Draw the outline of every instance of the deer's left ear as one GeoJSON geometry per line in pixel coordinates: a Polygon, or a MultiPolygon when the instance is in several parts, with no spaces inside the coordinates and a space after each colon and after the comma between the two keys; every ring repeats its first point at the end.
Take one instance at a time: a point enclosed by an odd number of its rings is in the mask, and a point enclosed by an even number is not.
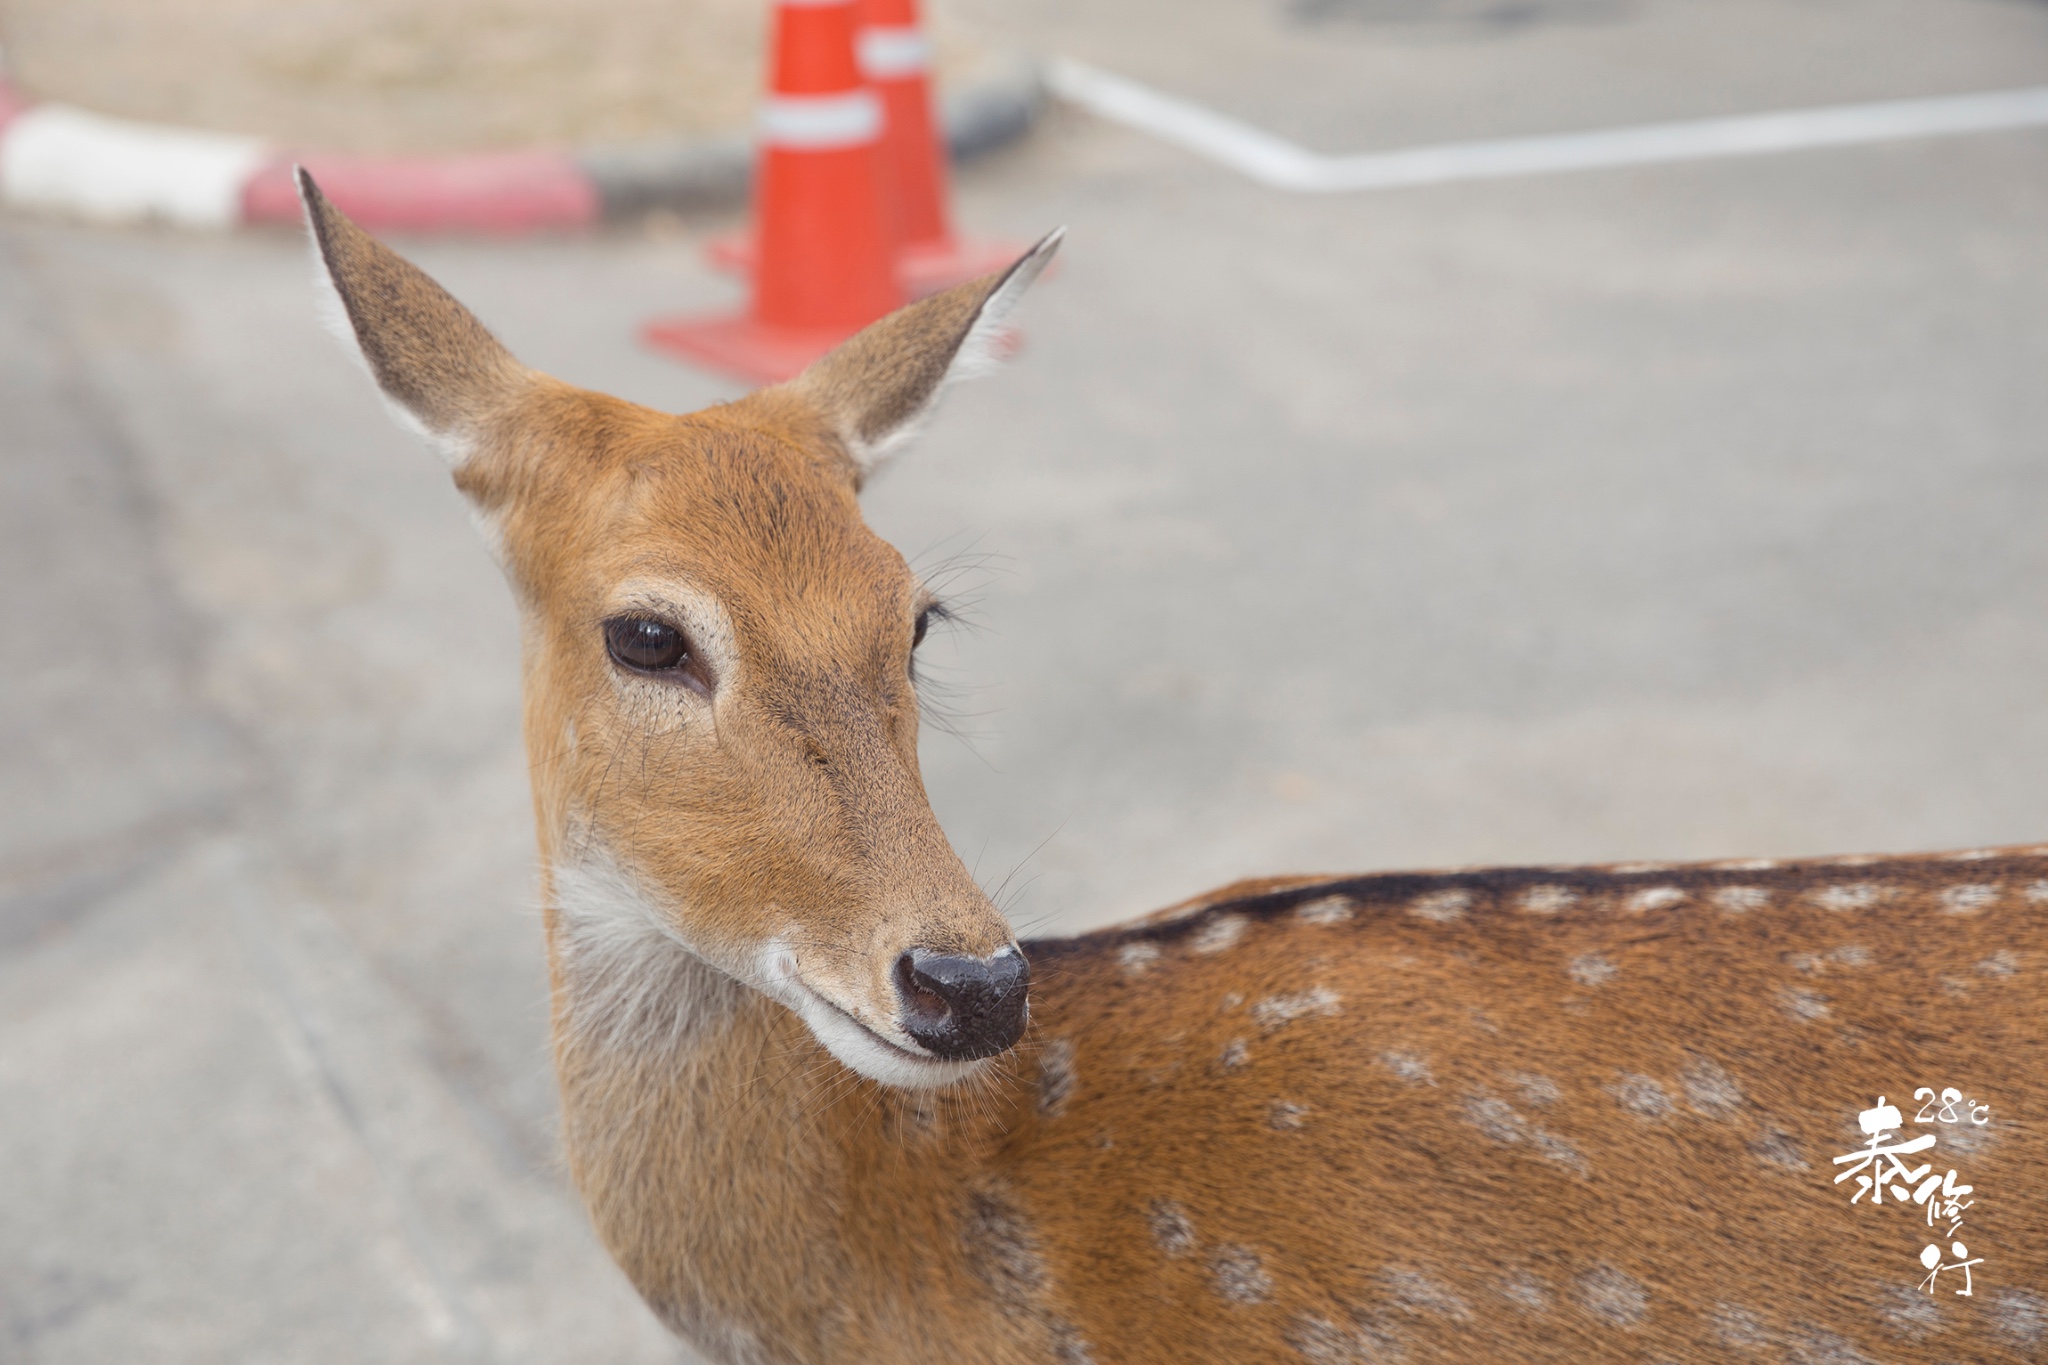
{"type": "Polygon", "coordinates": [[[1000,357],[1006,316],[1053,256],[1064,236],[1064,228],[1053,231],[1006,270],[927,297],[877,321],[827,354],[782,388],[804,402],[821,417],[854,461],[856,487],[913,435],[949,382],[989,371],[1000,357]]]}

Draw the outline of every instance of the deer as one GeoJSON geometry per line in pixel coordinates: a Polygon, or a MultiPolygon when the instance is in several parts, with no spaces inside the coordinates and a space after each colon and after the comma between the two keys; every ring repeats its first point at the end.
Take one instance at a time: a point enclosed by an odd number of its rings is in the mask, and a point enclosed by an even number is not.
{"type": "Polygon", "coordinates": [[[857,495],[953,382],[989,366],[1019,299],[1061,242],[1054,232],[1005,271],[925,297],[861,330],[791,380],[682,416],[566,385],[524,367],[433,280],[347,220],[302,170],[297,179],[331,315],[398,418],[442,451],[513,591],[523,626],[522,680],[565,1163],[603,1245],[663,1324],[716,1362],[1724,1362],[2048,1361],[2048,845],[1897,856],[1277,876],[1234,883],[1117,927],[1022,942],[944,837],[919,775],[917,650],[946,605],[863,520],[857,495]]]}

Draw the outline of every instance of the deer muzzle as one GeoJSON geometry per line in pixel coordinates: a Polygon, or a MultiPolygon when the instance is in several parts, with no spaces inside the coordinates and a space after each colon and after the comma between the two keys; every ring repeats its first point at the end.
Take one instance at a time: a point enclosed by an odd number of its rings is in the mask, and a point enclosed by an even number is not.
{"type": "Polygon", "coordinates": [[[1029,965],[1016,945],[1008,945],[986,959],[912,949],[900,954],[893,970],[904,1032],[934,1056],[949,1060],[972,1060],[995,1055],[1013,1046],[1021,1037],[1028,1019],[1029,965]]]}

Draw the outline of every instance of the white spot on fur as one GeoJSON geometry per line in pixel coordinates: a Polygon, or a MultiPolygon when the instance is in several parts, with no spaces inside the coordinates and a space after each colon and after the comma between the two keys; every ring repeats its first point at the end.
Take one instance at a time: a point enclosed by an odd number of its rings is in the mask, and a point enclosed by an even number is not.
{"type": "Polygon", "coordinates": [[[1578,1280],[1579,1301],[1588,1313],[1614,1327],[1630,1328],[1640,1324],[1648,1315],[1649,1292],[1640,1282],[1611,1266],[1599,1266],[1578,1280]]]}
{"type": "Polygon", "coordinates": [[[1381,1052],[1378,1061],[1401,1080],[1410,1084],[1422,1084],[1434,1086],[1436,1082],[1426,1058],[1423,1054],[1397,1050],[1381,1052]]]}
{"type": "Polygon", "coordinates": [[[1343,923],[1352,919],[1355,911],[1353,902],[1347,897],[1339,895],[1330,895],[1308,902],[1298,907],[1295,912],[1297,918],[1308,924],[1326,926],[1343,923]]]}
{"type": "Polygon", "coordinates": [[[1795,1365],[1879,1365],[1872,1358],[1864,1354],[1845,1338],[1810,1324],[1796,1324],[1789,1335],[1789,1350],[1784,1358],[1795,1365]]]}
{"type": "Polygon", "coordinates": [[[1148,941],[1138,941],[1124,944],[1118,951],[1118,960],[1126,977],[1141,977],[1160,959],[1161,952],[1157,945],[1148,941]]]}
{"type": "Polygon", "coordinates": [[[1531,1132],[1531,1143],[1544,1159],[1565,1166],[1581,1176],[1588,1175],[1589,1165],[1575,1146],[1565,1139],[1544,1129],[1536,1128],[1531,1132]]]}
{"type": "Polygon", "coordinates": [[[1504,1100],[1486,1096],[1471,1096],[1465,1101],[1465,1115],[1484,1135],[1497,1142],[1508,1144],[1520,1143],[1525,1139],[1528,1126],[1525,1119],[1504,1100]]]}
{"type": "Polygon", "coordinates": [[[1955,852],[1943,855],[1942,861],[1960,862],[1981,861],[1993,859],[2001,856],[2001,850],[1994,848],[1981,848],[1955,852]]]}
{"type": "Polygon", "coordinates": [[[1312,1015],[1333,1016],[1341,1012],[1340,995],[1322,985],[1301,992],[1273,996],[1255,1003],[1251,1009],[1252,1015],[1266,1033],[1272,1033],[1297,1019],[1312,1015]]]}
{"type": "Polygon", "coordinates": [[[1414,898],[1408,906],[1408,913],[1415,918],[1437,923],[1447,923],[1462,919],[1475,899],[1469,890],[1453,887],[1425,893],[1414,898]]]}
{"type": "Polygon", "coordinates": [[[1275,1100],[1269,1105],[1268,1116],[1269,1127],[1279,1131],[1296,1130],[1305,1127],[1309,1107],[1282,1100],[1275,1100]]]}
{"type": "Polygon", "coordinates": [[[1077,1078],[1074,1063],[1075,1049],[1071,1039],[1056,1039],[1045,1044],[1039,1054],[1039,1086],[1038,1109],[1046,1117],[1056,1117],[1063,1113],[1074,1089],[1077,1078]]]}
{"type": "Polygon", "coordinates": [[[1524,891],[1520,898],[1520,905],[1525,913],[1549,915],[1560,913],[1576,903],[1578,896],[1571,888],[1555,884],[1539,884],[1524,891]]]}
{"type": "Polygon", "coordinates": [[[1709,1316],[1709,1320],[1721,1344],[1733,1349],[1749,1351],[1761,1349],[1772,1344],[1772,1335],[1759,1316],[1752,1311],[1735,1305],[1724,1303],[1716,1306],[1709,1316]]]}
{"type": "Polygon", "coordinates": [[[1671,865],[1667,863],[1642,861],[1616,864],[1608,870],[1617,875],[1646,875],[1670,870],[1671,865]]]}
{"type": "Polygon", "coordinates": [[[1422,1316],[1439,1317],[1462,1322],[1471,1319],[1471,1310],[1465,1301],[1448,1286],[1421,1271],[1406,1267],[1389,1266],[1380,1270],[1379,1277],[1394,1305],[1403,1311],[1422,1316]]]}
{"type": "Polygon", "coordinates": [[[1873,865],[1883,860],[1879,855],[1862,854],[1858,855],[1846,855],[1827,860],[1830,865],[1851,868],[1873,865]]]}
{"type": "Polygon", "coordinates": [[[1636,1073],[1622,1073],[1618,1082],[1607,1089],[1623,1108],[1645,1119],[1663,1119],[1675,1109],[1672,1100],[1659,1082],[1652,1077],[1636,1073]]]}
{"type": "Polygon", "coordinates": [[[1973,883],[1957,885],[1946,888],[1938,895],[1944,912],[1954,915],[1973,914],[1994,903],[1999,898],[2000,888],[1994,884],[1973,883]]]}
{"type": "Polygon", "coordinates": [[[1937,1301],[1916,1287],[1904,1285],[1892,1285],[1884,1288],[1878,1316],[1894,1334],[1913,1339],[1921,1338],[1941,1331],[1943,1326],[1937,1301]]]}
{"type": "Polygon", "coordinates": [[[1780,860],[1764,858],[1755,859],[1726,860],[1709,865],[1716,870],[1748,872],[1773,870],[1780,866],[1780,860]]]}
{"type": "Polygon", "coordinates": [[[1749,1146],[1748,1150],[1761,1161],[1795,1171],[1804,1171],[1810,1168],[1795,1138],[1780,1129],[1765,1129],[1749,1146]]]}
{"type": "Polygon", "coordinates": [[[1997,977],[2011,976],[2018,971],[2020,963],[2018,955],[2010,949],[2002,949],[1975,964],[1975,970],[1980,974],[1997,977]]]}
{"type": "Polygon", "coordinates": [[[1313,1365],[1350,1365],[1359,1359],[1352,1336],[1326,1318],[1303,1315],[1290,1324],[1286,1336],[1289,1345],[1302,1357],[1313,1365]]]}
{"type": "Polygon", "coordinates": [[[1827,996],[1811,990],[1795,988],[1780,990],[1777,995],[1778,1003],[1791,1016],[1803,1022],[1813,1022],[1829,1017],[1830,1013],[1827,996]]]}
{"type": "Polygon", "coordinates": [[[1599,953],[1586,953],[1575,958],[1568,964],[1567,973],[1575,983],[1588,988],[1601,986],[1618,974],[1619,968],[1610,959],[1599,953]]]}
{"type": "Polygon", "coordinates": [[[1405,1352],[1385,1327],[1369,1319],[1355,1319],[1352,1330],[1342,1329],[1325,1317],[1303,1315],[1294,1319],[1284,1335],[1288,1344],[1311,1365],[1390,1365],[1404,1358],[1405,1352]]]}
{"type": "Polygon", "coordinates": [[[1250,1055],[1247,1040],[1241,1037],[1230,1040],[1220,1055],[1218,1061],[1220,1068],[1227,1071],[1238,1069],[1249,1063],[1250,1055]]]}
{"type": "Polygon", "coordinates": [[[1226,1244],[1217,1248],[1210,1261],[1210,1269],[1216,1293],[1228,1302],[1243,1304],[1257,1304],[1269,1298],[1272,1287],[1271,1277],[1264,1269],[1260,1256],[1250,1248],[1239,1244],[1226,1244]]]}
{"type": "Polygon", "coordinates": [[[2035,903],[2048,902],[2048,879],[2033,881],[2026,888],[2023,894],[2028,901],[2035,903]]]}
{"type": "MultiPolygon", "coordinates": [[[[1043,1299],[1050,1279],[1034,1228],[998,1185],[970,1186],[961,1230],[966,1269],[991,1291],[1000,1312],[1012,1321],[1036,1322],[1048,1335],[1053,1359],[1068,1365],[1093,1365],[1093,1349],[1073,1325],[1051,1312],[1043,1299]]],[[[752,1351],[722,1358],[755,1362],[766,1358],[752,1351]]],[[[784,1267],[751,1267],[758,1273],[774,1273],[784,1267]]]]}
{"type": "Polygon", "coordinates": [[[1581,1175],[1587,1174],[1588,1167],[1582,1155],[1567,1140],[1531,1124],[1504,1101],[1494,1097],[1477,1095],[1467,1097],[1464,1116],[1486,1136],[1507,1146],[1528,1142],[1544,1159],[1564,1165],[1581,1175]]]}
{"type": "Polygon", "coordinates": [[[1871,908],[1885,897],[1885,891],[1878,884],[1867,882],[1831,885],[1811,892],[1811,899],[1824,908],[1835,911],[1851,911],[1871,908]]]}
{"type": "Polygon", "coordinates": [[[1196,1234],[1192,1222],[1183,1206],[1172,1200],[1155,1200],[1148,1207],[1148,1223],[1154,1243],[1169,1258],[1178,1258],[1190,1252],[1196,1245],[1196,1234]]]}
{"type": "Polygon", "coordinates": [[[1862,945],[1850,944],[1840,946],[1828,954],[1828,958],[1836,965],[1853,969],[1868,966],[1874,961],[1874,956],[1870,949],[1862,945]]]}
{"type": "Polygon", "coordinates": [[[1510,1075],[1507,1081],[1515,1087],[1527,1103],[1540,1107],[1546,1107],[1554,1103],[1560,1098],[1561,1092],[1556,1082],[1545,1076],[1527,1072],[1510,1075]]]}
{"type": "Polygon", "coordinates": [[[1943,1151],[1968,1156],[1975,1155],[1987,1149],[1997,1140],[1998,1128],[1996,1117],[1992,1116],[1986,1124],[1962,1123],[1944,1132],[1939,1145],[1943,1151]]]}
{"type": "Polygon", "coordinates": [[[1642,913],[1669,908],[1687,899],[1687,893],[1680,887],[1665,885],[1642,889],[1630,895],[1625,902],[1625,909],[1631,913],[1642,913]]]}
{"type": "Polygon", "coordinates": [[[1201,926],[1190,940],[1191,952],[1207,955],[1223,952],[1237,943],[1243,934],[1247,925],[1246,917],[1236,914],[1224,914],[1213,917],[1201,926]]]}
{"type": "Polygon", "coordinates": [[[1739,914],[1763,908],[1770,903],[1770,894],[1765,888],[1749,885],[1732,885],[1719,888],[1711,894],[1713,902],[1726,913],[1739,914]]]}
{"type": "Polygon", "coordinates": [[[1718,1062],[1702,1056],[1691,1063],[1680,1072],[1679,1079],[1690,1106],[1695,1113],[1712,1118],[1723,1118],[1737,1111],[1746,1101],[1739,1083],[1718,1062]]]}
{"type": "Polygon", "coordinates": [[[1993,1293],[1989,1304],[1994,1328],[2000,1337],[2021,1347],[2029,1347],[2048,1339],[2048,1301],[2039,1294],[2023,1289],[2003,1289],[1993,1293]]]}
{"type": "Polygon", "coordinates": [[[1554,1298],[1549,1286],[1539,1277],[1529,1272],[1519,1272],[1505,1278],[1501,1283],[1499,1291],[1502,1297],[1522,1310],[1531,1313],[1548,1313],[1553,1306],[1554,1298]]]}

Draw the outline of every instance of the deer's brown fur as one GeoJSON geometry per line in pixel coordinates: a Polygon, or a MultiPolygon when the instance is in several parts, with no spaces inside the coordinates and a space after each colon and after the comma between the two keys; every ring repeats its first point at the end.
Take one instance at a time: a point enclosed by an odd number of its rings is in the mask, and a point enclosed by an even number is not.
{"type": "Polygon", "coordinates": [[[1243,882],[1122,929],[1025,945],[1035,973],[1028,1040],[992,1062],[931,1071],[845,1038],[891,1030],[889,963],[912,942],[986,956],[1010,933],[941,836],[918,778],[910,635],[924,589],[861,520],[855,494],[870,465],[924,409],[1028,272],[967,285],[885,320],[794,383],[682,418],[580,391],[524,370],[433,282],[353,228],[304,182],[315,237],[380,387],[443,444],[490,526],[524,610],[526,715],[546,899],[558,1066],[571,1168],[605,1243],[658,1314],[713,1358],[732,1361],[1881,1361],[2048,1360],[2048,1145],[2039,1114],[2048,1060],[2048,848],[1878,861],[1475,872],[1243,882]],[[1863,1144],[1855,1116],[1882,1094],[1912,1115],[1915,1088],[1951,1085],[1991,1108],[1989,1124],[1946,1129],[1931,1158],[1975,1186],[1966,1240],[1982,1258],[1971,1297],[1918,1291],[1922,1210],[1852,1204],[1831,1159],[1863,1144]],[[600,622],[623,607],[675,614],[704,647],[703,688],[622,675],[598,641],[600,622]]]}

